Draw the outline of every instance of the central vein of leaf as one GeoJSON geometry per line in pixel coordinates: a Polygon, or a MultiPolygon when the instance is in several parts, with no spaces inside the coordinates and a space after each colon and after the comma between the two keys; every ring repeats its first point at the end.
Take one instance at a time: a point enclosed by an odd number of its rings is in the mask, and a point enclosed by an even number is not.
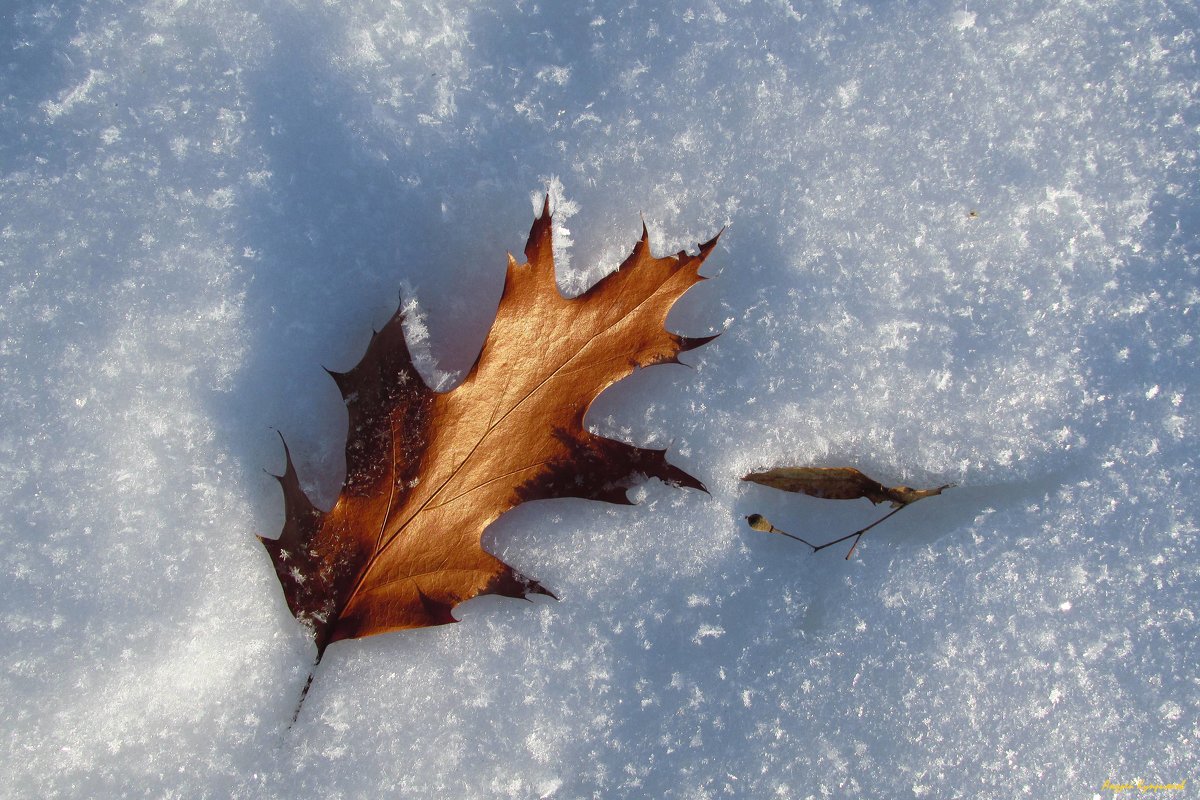
{"type": "MultiPolygon", "coordinates": [[[[444,488],[457,476],[492,433],[544,386],[578,358],[584,349],[593,341],[619,325],[660,294],[666,284],[678,271],[672,271],[656,288],[635,306],[584,342],[572,355],[563,361],[498,418],[489,419],[489,425],[468,453],[430,496],[401,523],[395,527],[386,540],[381,541],[392,507],[392,498],[389,498],[388,509],[383,518],[375,551],[369,559],[347,601],[359,591],[367,576],[400,534],[415,517],[427,509],[441,507],[480,487],[472,487],[443,502],[431,505],[444,488]]],[[[392,492],[394,496],[396,459],[394,427],[392,432],[393,454],[392,492]]],[[[511,471],[509,475],[540,465],[534,464],[511,471]]],[[[506,476],[499,476],[479,486],[485,485],[506,476]]]]}

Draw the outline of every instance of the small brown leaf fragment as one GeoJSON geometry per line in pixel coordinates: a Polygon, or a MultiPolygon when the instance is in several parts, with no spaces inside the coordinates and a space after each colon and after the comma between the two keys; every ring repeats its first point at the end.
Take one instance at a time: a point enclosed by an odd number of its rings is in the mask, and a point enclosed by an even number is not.
{"type": "Polygon", "coordinates": [[[851,467],[782,467],[744,476],[743,480],[786,491],[801,493],[824,499],[869,499],[874,505],[888,501],[895,507],[907,505],[925,497],[939,494],[954,484],[949,484],[933,489],[916,490],[905,486],[888,487],[851,467]]]}

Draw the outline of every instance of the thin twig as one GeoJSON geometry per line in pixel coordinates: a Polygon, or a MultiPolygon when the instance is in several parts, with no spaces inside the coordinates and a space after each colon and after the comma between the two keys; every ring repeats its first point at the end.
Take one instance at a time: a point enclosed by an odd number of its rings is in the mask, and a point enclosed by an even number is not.
{"type": "Polygon", "coordinates": [[[776,528],[772,525],[770,528],[770,532],[780,534],[800,542],[812,548],[814,553],[820,548],[800,537],[776,528]]]}
{"type": "Polygon", "coordinates": [[[869,530],[892,516],[907,507],[909,505],[903,505],[894,509],[879,519],[867,526],[859,530],[838,539],[822,545],[814,549],[815,552],[830,546],[847,540],[855,537],[855,541],[851,547],[845,558],[849,560],[862,537],[869,530]]]}
{"type": "Polygon", "coordinates": [[[819,545],[815,545],[800,537],[777,528],[766,519],[757,514],[746,517],[752,527],[766,532],[780,534],[800,542],[810,547],[814,553],[853,538],[855,540],[845,558],[849,560],[863,535],[876,526],[910,505],[911,503],[897,507],[866,527],[829,542],[819,545]]]}
{"type": "Polygon", "coordinates": [[[752,529],[770,533],[777,533],[793,539],[802,543],[816,550],[816,546],[807,541],[802,538],[776,528],[765,518],[758,514],[753,514],[746,517],[748,523],[752,529]]]}

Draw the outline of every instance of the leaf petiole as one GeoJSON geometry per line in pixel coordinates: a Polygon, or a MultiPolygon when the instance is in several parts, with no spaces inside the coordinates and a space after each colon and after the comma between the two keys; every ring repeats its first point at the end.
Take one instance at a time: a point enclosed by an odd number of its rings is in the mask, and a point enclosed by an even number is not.
{"type": "Polygon", "coordinates": [[[296,725],[301,709],[308,694],[314,679],[315,672],[321,661],[321,655],[319,652],[309,672],[307,679],[299,697],[291,722],[288,727],[289,730],[296,725]]]}

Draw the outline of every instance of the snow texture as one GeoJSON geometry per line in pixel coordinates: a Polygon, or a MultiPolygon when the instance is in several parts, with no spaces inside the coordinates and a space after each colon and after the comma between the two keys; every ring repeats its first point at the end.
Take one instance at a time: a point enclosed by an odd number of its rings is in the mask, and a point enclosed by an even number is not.
{"type": "Polygon", "coordinates": [[[755,0],[442,3],[220,0],[69,3],[11,0],[0,25],[0,625],[7,636],[0,662],[4,797],[418,797],[543,798],[1112,797],[1103,783],[1195,781],[1200,730],[1197,517],[1200,121],[1197,6],[1187,0],[999,0],[993,3],[755,0]],[[617,265],[647,222],[655,252],[676,252],[727,228],[699,286],[671,314],[675,331],[724,336],[675,365],[640,372],[599,398],[588,419],[599,433],[662,448],[712,494],[644,484],[630,508],[574,500],[528,504],[499,520],[486,539],[495,553],[556,591],[559,603],[480,599],[460,608],[462,624],[333,645],[294,728],[288,726],[314,650],[289,614],[256,533],[274,535],[282,522],[279,429],[316,501],[327,505],[342,478],[345,413],[323,369],[351,367],[406,285],[421,317],[408,328],[428,380],[448,386],[469,367],[496,309],[507,249],[519,255],[532,217],[528,197],[549,187],[560,213],[560,286],[573,294],[617,265]],[[888,483],[961,485],[872,531],[851,562],[746,528],[749,512],[810,538],[834,538],[876,517],[869,505],[799,498],[738,481],[748,470],[779,465],[853,465],[888,483]]]}

